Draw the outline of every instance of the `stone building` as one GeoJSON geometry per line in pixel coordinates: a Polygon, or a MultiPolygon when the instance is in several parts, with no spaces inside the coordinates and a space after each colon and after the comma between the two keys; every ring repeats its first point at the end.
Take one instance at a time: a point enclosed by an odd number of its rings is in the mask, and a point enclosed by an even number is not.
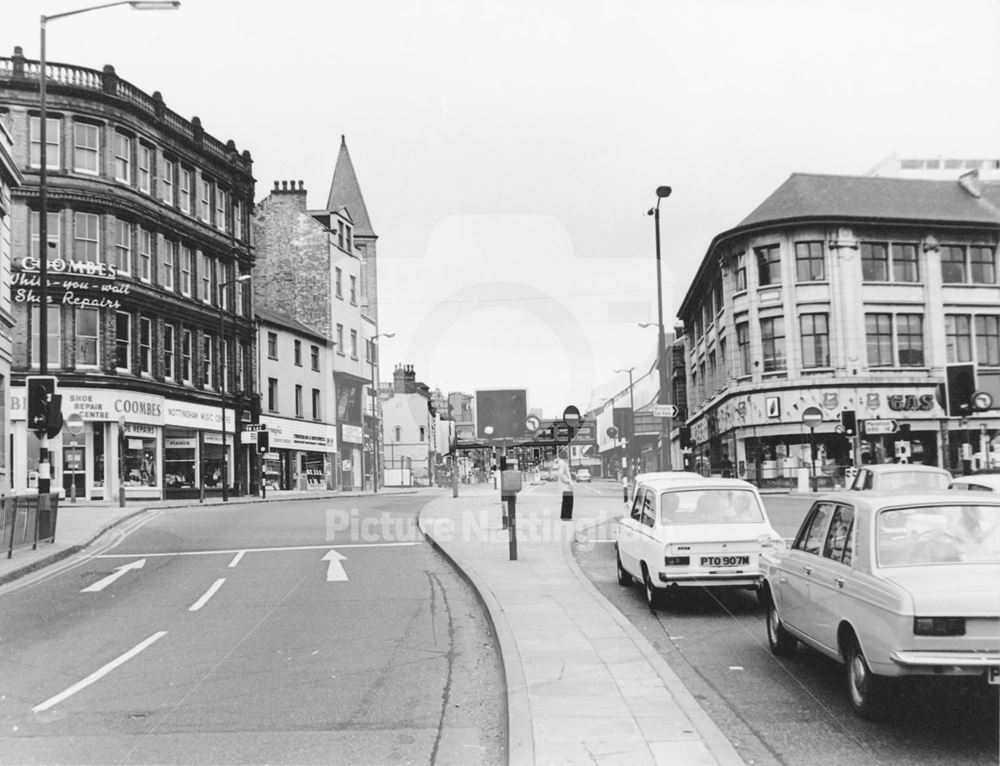
{"type": "Polygon", "coordinates": [[[39,62],[25,59],[18,47],[11,58],[0,58],[0,120],[13,138],[13,163],[24,176],[24,185],[14,190],[10,214],[14,332],[11,389],[13,490],[24,491],[32,481],[40,443],[25,421],[24,377],[39,369],[39,263],[43,249],[48,255],[47,371],[57,378],[64,418],[77,414],[83,423],[78,433],[65,429],[51,441],[53,490],[75,485],[79,497],[116,499],[122,487],[126,498],[157,498],[249,490],[250,452],[239,444],[238,427],[254,417],[254,328],[247,281],[253,264],[249,219],[254,193],[251,156],[207,133],[197,117],[187,119],[169,109],[159,92],[147,93],[119,77],[111,65],[100,71],[69,65],[47,64],[46,177],[46,242],[40,247],[41,177],[39,62]]]}
{"type": "Polygon", "coordinates": [[[394,369],[392,389],[383,389],[382,404],[384,424],[384,443],[387,484],[409,484],[429,485],[434,482],[434,468],[436,460],[436,414],[432,405],[430,391],[427,385],[416,380],[413,365],[400,364],[394,369]]]}
{"type": "Polygon", "coordinates": [[[11,226],[13,202],[13,191],[23,183],[23,176],[13,157],[13,139],[4,122],[0,120],[0,487],[5,492],[11,487],[10,458],[8,448],[13,320],[9,283],[12,260],[11,226]]]}

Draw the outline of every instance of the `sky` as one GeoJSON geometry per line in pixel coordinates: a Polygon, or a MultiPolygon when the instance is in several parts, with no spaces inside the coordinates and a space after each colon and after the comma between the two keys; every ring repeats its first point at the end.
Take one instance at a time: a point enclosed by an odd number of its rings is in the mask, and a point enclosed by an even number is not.
{"type": "MultiPolygon", "coordinates": [[[[713,237],[735,226],[794,172],[861,175],[889,156],[999,157],[1000,103],[998,99],[1000,4],[997,0],[839,0],[833,3],[786,0],[372,0],[348,3],[338,0],[184,0],[176,12],[137,12],[123,5],[49,22],[46,41],[48,60],[99,69],[110,63],[121,77],[147,92],[160,91],[168,107],[187,118],[198,115],[207,132],[252,154],[259,202],[278,180],[304,180],[310,208],[325,206],[342,134],[347,142],[378,240],[379,302],[380,346],[383,381],[397,364],[413,364],[417,379],[444,392],[505,388],[527,389],[528,407],[557,418],[569,404],[586,411],[628,386],[627,367],[637,379],[655,364],[657,328],[638,325],[658,321],[654,206],[659,185],[673,190],[660,204],[663,315],[669,328],[713,237]]],[[[0,55],[10,56],[16,44],[33,60],[39,53],[39,17],[87,7],[85,2],[4,0],[0,28],[0,55]]]]}

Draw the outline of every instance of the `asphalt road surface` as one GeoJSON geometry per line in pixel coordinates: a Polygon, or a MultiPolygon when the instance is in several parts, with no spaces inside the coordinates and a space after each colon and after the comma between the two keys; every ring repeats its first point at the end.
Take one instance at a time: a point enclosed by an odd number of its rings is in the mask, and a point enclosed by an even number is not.
{"type": "Polygon", "coordinates": [[[430,495],[426,494],[240,505],[165,510],[148,513],[108,550],[0,588],[0,763],[373,764],[495,764],[505,762],[506,720],[504,676],[488,621],[473,591],[416,531],[415,514],[430,495]]]}
{"type": "MultiPolygon", "coordinates": [[[[859,719],[849,709],[841,665],[801,646],[793,657],[781,659],[772,656],[767,643],[763,613],[749,593],[700,590],[683,596],[676,604],[653,613],[648,609],[638,587],[620,587],[616,579],[612,525],[603,525],[588,538],[594,542],[575,546],[575,556],[597,589],[616,605],[656,648],[750,765],[886,764],[902,766],[998,764],[998,687],[988,687],[984,679],[977,686],[910,682],[898,688],[895,707],[888,720],[873,724],[859,719]]],[[[793,536],[811,501],[807,496],[769,495],[763,497],[774,525],[783,536],[793,536]]],[[[578,498],[578,502],[619,502],[620,488],[605,482],[601,498],[578,498]]]]}

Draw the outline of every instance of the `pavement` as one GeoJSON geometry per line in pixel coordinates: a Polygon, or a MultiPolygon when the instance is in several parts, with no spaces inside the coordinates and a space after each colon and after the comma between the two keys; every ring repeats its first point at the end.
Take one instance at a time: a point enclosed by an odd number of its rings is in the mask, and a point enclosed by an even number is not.
{"type": "MultiPolygon", "coordinates": [[[[615,606],[601,595],[578,566],[571,550],[574,541],[589,545],[597,528],[620,511],[612,504],[604,510],[592,503],[577,503],[572,522],[559,520],[558,497],[529,487],[516,498],[516,553],[501,520],[501,504],[496,490],[484,485],[461,485],[458,497],[438,489],[419,515],[420,527],[433,545],[448,558],[476,590],[491,617],[506,677],[508,720],[508,762],[513,766],[592,764],[714,766],[744,763],[734,748],[655,649],[615,606]]],[[[0,586],[87,549],[106,533],[151,509],[222,504],[221,497],[204,501],[136,501],[124,507],[109,502],[60,501],[55,541],[15,549],[11,558],[0,552],[0,586]]],[[[285,502],[299,499],[340,498],[372,493],[268,491],[267,497],[234,497],[231,502],[285,502]]],[[[386,487],[380,494],[413,493],[386,487]]]]}

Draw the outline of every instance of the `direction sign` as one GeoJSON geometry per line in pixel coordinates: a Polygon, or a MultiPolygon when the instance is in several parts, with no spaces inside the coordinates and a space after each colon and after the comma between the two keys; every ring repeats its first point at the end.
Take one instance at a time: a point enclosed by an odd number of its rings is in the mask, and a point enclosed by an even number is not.
{"type": "Polygon", "coordinates": [[[803,411],[802,418],[803,424],[812,429],[819,425],[823,420],[823,413],[818,407],[810,406],[803,411]]]}
{"type": "Polygon", "coordinates": [[[672,418],[676,417],[678,410],[676,406],[672,404],[654,404],[652,408],[652,413],[654,417],[672,418]]]}
{"type": "Polygon", "coordinates": [[[870,435],[883,435],[896,433],[898,429],[898,422],[894,419],[879,420],[873,419],[864,420],[864,428],[866,433],[870,435]]]}

